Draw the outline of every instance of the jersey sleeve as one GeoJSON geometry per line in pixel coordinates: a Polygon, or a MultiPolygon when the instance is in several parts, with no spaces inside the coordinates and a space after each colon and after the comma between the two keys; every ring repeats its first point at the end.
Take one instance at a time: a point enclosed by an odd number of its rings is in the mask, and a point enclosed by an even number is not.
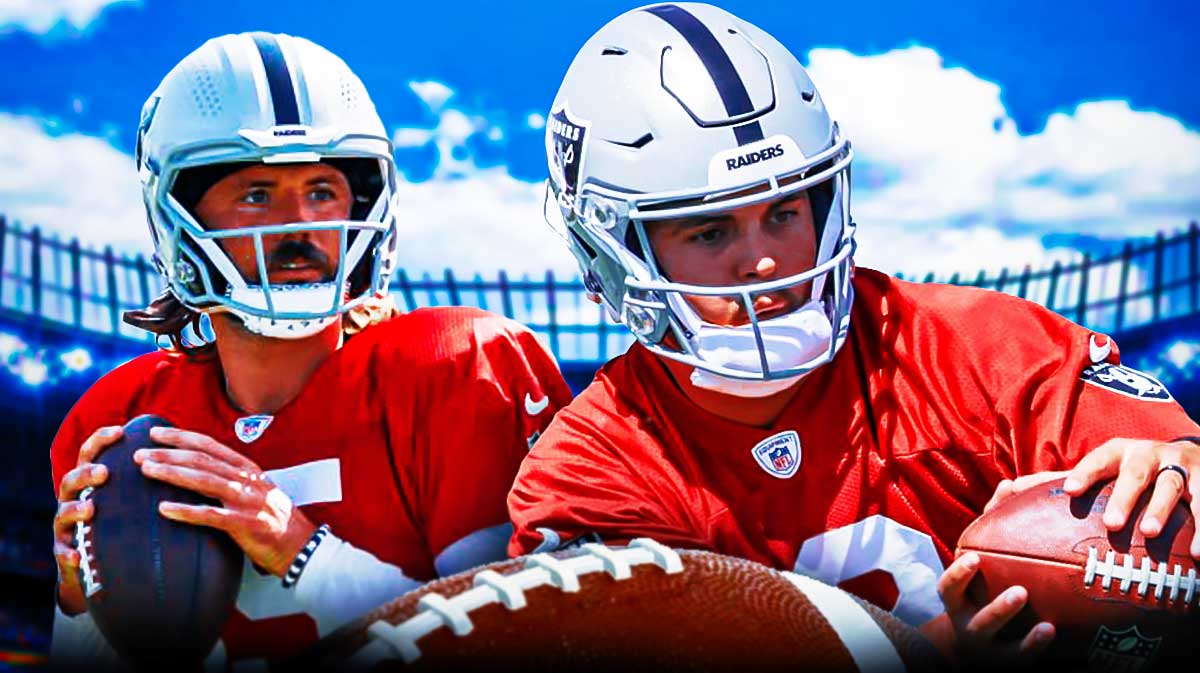
{"type": "Polygon", "coordinates": [[[515,322],[482,311],[460,311],[453,317],[458,326],[441,324],[442,356],[431,368],[422,385],[417,407],[425,418],[426,430],[416,437],[419,481],[417,500],[429,550],[440,573],[446,566],[462,568],[464,555],[481,563],[502,558],[509,531],[505,499],[522,460],[557,412],[571,400],[571,393],[553,357],[531,331],[515,322]],[[453,563],[440,562],[452,554],[460,560],[453,563]]]}
{"type": "Polygon", "coordinates": [[[1022,325],[1016,347],[1008,350],[1020,354],[1000,368],[1002,386],[996,410],[998,461],[1009,476],[1072,468],[1083,456],[1113,437],[1164,441],[1200,434],[1200,428],[1155,377],[1120,364],[1118,345],[1106,335],[1090,331],[1038,306],[1013,323],[1022,325]]]}
{"type": "Polygon", "coordinates": [[[515,530],[507,552],[512,556],[559,549],[581,542],[598,541],[617,545],[638,537],[649,537],[674,547],[708,548],[713,545],[701,516],[697,516],[687,507],[686,483],[653,449],[658,443],[646,433],[618,422],[612,404],[596,404],[588,398],[604,384],[597,382],[559,414],[523,462],[508,499],[509,514],[515,530]]]}

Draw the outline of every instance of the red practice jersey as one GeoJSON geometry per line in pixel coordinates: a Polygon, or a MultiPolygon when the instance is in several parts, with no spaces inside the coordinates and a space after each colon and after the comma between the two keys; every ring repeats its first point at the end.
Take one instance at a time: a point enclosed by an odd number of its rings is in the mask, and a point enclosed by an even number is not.
{"type": "MultiPolygon", "coordinates": [[[[159,414],[175,426],[209,435],[258,463],[315,524],[328,523],[335,535],[422,582],[437,577],[433,561],[446,547],[472,533],[508,522],[504,499],[529,444],[571,396],[553,359],[532,333],[515,322],[470,307],[417,310],[363,330],[317,368],[300,395],[278,411],[264,428],[263,420],[238,424],[245,415],[229,405],[218,358],[191,358],[161,351],[140,357],[104,376],[82,397],[61,426],[51,451],[55,485],[76,463],[80,443],[102,425],[120,425],[141,414],[159,414]]],[[[263,576],[248,563],[236,610],[220,641],[229,661],[266,657],[273,660],[293,655],[315,642],[319,630],[313,619],[295,608],[277,576],[263,576]]]]}
{"type": "Polygon", "coordinates": [[[558,415],[522,465],[508,503],[516,530],[508,552],[513,556],[596,536],[612,543],[646,535],[673,546],[706,549],[809,575],[851,591],[917,625],[944,611],[935,587],[962,530],[979,515],[1001,479],[1040,471],[1070,468],[1087,452],[1114,436],[1168,440],[1197,433],[1197,426],[1156,380],[1121,366],[1113,343],[1037,305],[998,293],[971,288],[905,282],[859,268],[849,337],[832,362],[810,373],[779,418],[768,428],[746,426],[708,413],[681,394],[661,359],[637,345],[602,368],[595,381],[558,415]]]}

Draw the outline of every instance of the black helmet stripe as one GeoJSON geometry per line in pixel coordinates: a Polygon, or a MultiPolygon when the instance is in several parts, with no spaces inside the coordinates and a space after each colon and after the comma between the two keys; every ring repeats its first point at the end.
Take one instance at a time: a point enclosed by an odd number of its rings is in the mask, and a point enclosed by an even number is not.
{"type": "MultiPolygon", "coordinates": [[[[727,113],[731,117],[752,112],[754,108],[746,87],[728,55],[711,31],[696,17],[679,6],[666,4],[650,7],[645,10],[664,20],[680,33],[697,54],[713,81],[727,113]]],[[[755,121],[733,127],[737,144],[743,145],[763,139],[764,135],[759,123],[755,121]]]]}
{"type": "Polygon", "coordinates": [[[279,44],[275,36],[267,33],[251,33],[252,37],[263,61],[273,107],[276,125],[292,125],[300,123],[298,107],[292,76],[279,44]]]}

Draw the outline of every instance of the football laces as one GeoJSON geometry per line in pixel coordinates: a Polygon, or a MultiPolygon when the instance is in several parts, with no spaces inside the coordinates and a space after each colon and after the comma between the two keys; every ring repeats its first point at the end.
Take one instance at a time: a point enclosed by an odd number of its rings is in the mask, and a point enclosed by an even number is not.
{"type": "Polygon", "coordinates": [[[633,566],[654,564],[668,574],[683,572],[682,559],[676,551],[649,538],[636,538],[623,548],[612,548],[595,542],[582,545],[583,554],[565,559],[542,553],[526,557],[524,569],[504,576],[492,570],[484,570],[474,575],[474,587],[450,598],[433,591],[418,600],[418,614],[397,625],[378,619],[367,628],[368,644],[359,649],[349,660],[350,668],[370,668],[382,661],[399,657],[406,663],[412,663],[422,656],[417,641],[439,628],[446,627],[457,636],[465,636],[475,628],[469,613],[484,606],[500,602],[511,612],[526,607],[525,590],[551,585],[568,594],[580,591],[579,576],[604,571],[616,581],[630,579],[633,566]]]}

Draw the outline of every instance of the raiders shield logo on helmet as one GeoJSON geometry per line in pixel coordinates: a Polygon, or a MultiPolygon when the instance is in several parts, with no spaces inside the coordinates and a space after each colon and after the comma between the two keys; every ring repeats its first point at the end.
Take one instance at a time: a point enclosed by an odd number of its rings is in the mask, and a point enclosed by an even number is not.
{"type": "Polygon", "coordinates": [[[548,156],[553,158],[549,167],[555,174],[553,178],[554,183],[563,186],[559,198],[561,203],[572,204],[578,191],[578,181],[586,153],[589,122],[572,116],[565,104],[562,108],[552,111],[547,123],[546,139],[548,156]]]}
{"type": "Polygon", "coordinates": [[[1126,366],[1104,362],[1099,362],[1084,369],[1081,375],[1083,381],[1135,399],[1166,402],[1174,399],[1164,385],[1152,376],[1126,366]]]}

